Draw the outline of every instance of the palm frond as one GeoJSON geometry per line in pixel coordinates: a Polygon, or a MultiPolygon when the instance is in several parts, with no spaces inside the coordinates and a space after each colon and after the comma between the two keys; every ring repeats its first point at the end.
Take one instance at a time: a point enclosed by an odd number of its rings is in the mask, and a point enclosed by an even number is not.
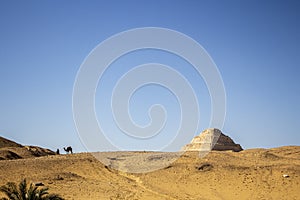
{"type": "Polygon", "coordinates": [[[39,197],[43,197],[48,194],[50,193],[48,193],[48,189],[49,188],[45,187],[38,190],[38,195],[39,197]]]}
{"type": "Polygon", "coordinates": [[[41,199],[42,200],[63,200],[65,199],[60,196],[61,195],[56,194],[50,194],[41,199]]]}
{"type": "Polygon", "coordinates": [[[19,195],[18,195],[20,200],[24,200],[26,199],[27,189],[27,184],[26,179],[23,179],[19,184],[19,189],[18,191],[19,195]]]}
{"type": "Polygon", "coordinates": [[[9,199],[14,200],[19,200],[19,195],[18,190],[16,184],[12,182],[8,182],[7,184],[0,187],[0,191],[4,193],[9,199]]]}
{"type": "Polygon", "coordinates": [[[12,182],[8,182],[7,184],[0,187],[0,192],[4,193],[7,197],[0,198],[0,200],[64,200],[60,195],[56,194],[49,194],[48,192],[48,188],[44,187],[40,189],[36,186],[31,183],[28,188],[28,186],[25,178],[19,183],[18,188],[16,184],[12,182]]]}
{"type": "Polygon", "coordinates": [[[27,192],[27,199],[30,200],[37,200],[39,199],[38,192],[38,188],[31,183],[27,192]]]}

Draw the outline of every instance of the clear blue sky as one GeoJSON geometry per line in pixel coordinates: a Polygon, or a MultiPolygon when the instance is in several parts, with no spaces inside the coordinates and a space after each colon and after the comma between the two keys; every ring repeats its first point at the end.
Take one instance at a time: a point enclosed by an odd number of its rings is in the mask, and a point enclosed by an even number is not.
{"type": "MultiPolygon", "coordinates": [[[[95,46],[110,36],[129,29],[143,27],[162,27],[179,31],[193,38],[205,48],[218,67],[224,82],[227,98],[227,112],[223,132],[229,135],[245,148],[272,147],[287,145],[300,145],[300,1],[139,1],[21,1],[1,0],[0,8],[0,135],[24,144],[31,144],[56,149],[71,144],[75,151],[85,151],[76,132],[72,112],[72,91],[77,72],[84,59],[95,46]]],[[[144,92],[139,90],[131,106],[134,121],[141,124],[147,123],[147,106],[160,100],[167,103],[167,110],[174,115],[179,112],[172,95],[160,88],[149,86],[144,92]],[[147,90],[157,89],[157,95],[147,96],[147,90]]],[[[201,120],[198,133],[208,126],[210,101],[202,79],[197,81],[190,69],[182,71],[192,83],[200,100],[201,120]]],[[[184,65],[183,61],[160,51],[142,51],[134,55],[139,62],[130,62],[119,60],[119,64],[133,65],[151,61],[172,64],[184,65]]],[[[100,95],[100,88],[95,100],[100,121],[103,116],[99,114],[107,99],[100,95]]],[[[113,72],[107,73],[106,80],[112,80],[116,74],[121,75],[122,70],[112,67],[113,72]]],[[[170,124],[178,124],[178,117],[170,117],[170,124]]]]}

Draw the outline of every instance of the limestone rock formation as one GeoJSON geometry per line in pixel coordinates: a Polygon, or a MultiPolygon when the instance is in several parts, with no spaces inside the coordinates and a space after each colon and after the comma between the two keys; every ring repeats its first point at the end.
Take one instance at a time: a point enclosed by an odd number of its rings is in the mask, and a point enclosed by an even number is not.
{"type": "Polygon", "coordinates": [[[24,146],[15,142],[0,136],[0,160],[8,160],[26,158],[37,157],[51,155],[55,155],[55,152],[52,151],[48,149],[39,147],[37,146],[24,146]]]}
{"type": "Polygon", "coordinates": [[[191,142],[183,147],[183,151],[206,151],[215,150],[220,151],[231,150],[235,152],[239,152],[239,151],[243,150],[241,146],[240,145],[235,143],[230,137],[225,135],[218,129],[214,128],[210,128],[203,131],[200,135],[193,138],[191,142]]]}
{"type": "Polygon", "coordinates": [[[0,148],[9,147],[22,147],[22,145],[10,140],[5,138],[1,136],[0,137],[0,148]]]}

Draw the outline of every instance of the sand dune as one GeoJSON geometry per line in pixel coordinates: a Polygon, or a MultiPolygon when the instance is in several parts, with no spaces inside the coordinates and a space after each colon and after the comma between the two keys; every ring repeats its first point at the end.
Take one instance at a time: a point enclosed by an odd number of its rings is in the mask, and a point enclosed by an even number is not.
{"type": "MultiPolygon", "coordinates": [[[[252,149],[239,152],[221,151],[213,151],[203,158],[199,158],[198,152],[187,152],[169,166],[162,169],[147,173],[128,173],[116,170],[114,166],[122,165],[123,169],[127,167],[134,167],[134,165],[125,165],[127,159],[134,164],[134,158],[141,158],[136,154],[148,154],[152,156],[153,152],[125,152],[97,153],[109,159],[109,165],[100,162],[88,153],[81,153],[69,155],[55,155],[13,160],[0,160],[0,185],[4,184],[9,181],[20,181],[23,176],[33,182],[42,182],[50,188],[50,192],[58,193],[67,199],[164,199],[193,199],[197,200],[216,199],[300,199],[300,146],[289,146],[270,149],[252,149]],[[284,173],[290,177],[283,177],[284,173]]],[[[147,160],[149,165],[166,162],[175,153],[166,153],[147,160]]]]}

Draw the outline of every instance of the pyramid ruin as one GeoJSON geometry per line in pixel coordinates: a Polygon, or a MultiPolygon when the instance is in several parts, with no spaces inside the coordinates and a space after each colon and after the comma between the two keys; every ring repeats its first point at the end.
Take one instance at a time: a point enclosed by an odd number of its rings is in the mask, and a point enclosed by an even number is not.
{"type": "Polygon", "coordinates": [[[209,128],[211,129],[207,129],[202,132],[197,136],[192,139],[191,143],[188,144],[184,146],[182,150],[185,151],[208,151],[213,150],[222,151],[231,150],[235,152],[238,152],[243,150],[240,144],[236,144],[230,137],[225,135],[218,129],[214,128],[209,128]]]}

